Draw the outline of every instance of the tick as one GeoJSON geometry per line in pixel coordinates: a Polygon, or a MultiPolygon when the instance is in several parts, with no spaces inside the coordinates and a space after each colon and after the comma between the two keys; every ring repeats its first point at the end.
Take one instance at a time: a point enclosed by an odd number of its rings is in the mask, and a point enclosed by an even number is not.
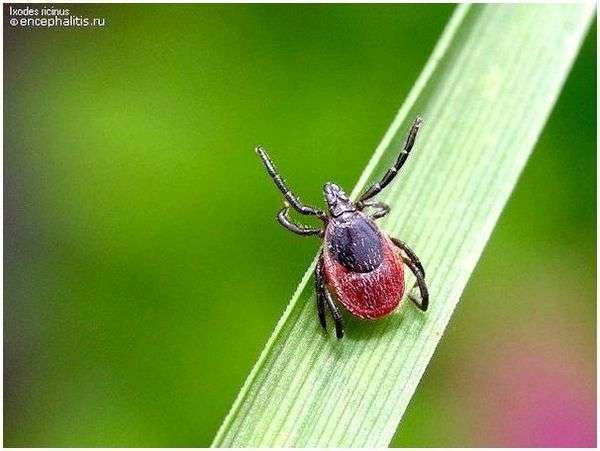
{"type": "Polygon", "coordinates": [[[367,189],[356,202],[352,202],[342,189],[335,183],[327,182],[323,189],[328,212],[304,204],[287,186],[265,150],[259,146],[256,150],[273,181],[285,198],[284,207],[277,214],[278,222],[291,232],[303,236],[318,236],[324,240],[315,270],[315,281],[317,313],[321,325],[326,332],[326,307],[334,320],[337,338],[342,338],[344,333],[341,315],[332,295],[352,314],[363,319],[379,319],[389,314],[397,308],[405,291],[404,266],[408,267],[415,276],[421,299],[410,298],[420,310],[426,311],[428,307],[428,294],[423,267],[415,253],[401,240],[388,236],[374,222],[389,213],[390,208],[386,203],[369,201],[390,184],[406,161],[413,146],[422,121],[421,117],[416,117],[405,143],[395,163],[384,175],[381,180],[367,189]],[[295,223],[289,216],[290,206],[303,215],[315,216],[323,222],[323,228],[313,228],[295,223]],[[371,213],[366,213],[365,208],[372,208],[371,213]]]}

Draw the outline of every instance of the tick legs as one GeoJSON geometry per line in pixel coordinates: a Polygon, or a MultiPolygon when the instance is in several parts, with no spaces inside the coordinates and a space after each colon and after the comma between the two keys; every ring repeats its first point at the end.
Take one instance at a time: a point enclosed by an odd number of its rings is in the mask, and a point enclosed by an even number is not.
{"type": "Polygon", "coordinates": [[[280,191],[282,192],[285,198],[293,208],[302,214],[309,215],[315,215],[322,219],[325,219],[325,213],[322,211],[310,206],[304,205],[296,195],[289,189],[281,176],[278,172],[272,161],[269,157],[265,149],[259,146],[255,149],[261,159],[267,171],[280,191]]]}
{"type": "Polygon", "coordinates": [[[429,296],[427,287],[424,279],[421,273],[418,268],[412,260],[403,257],[404,262],[411,270],[416,277],[421,296],[420,302],[409,294],[409,297],[418,308],[423,311],[427,311],[429,300],[429,296]]]}
{"type": "Polygon", "coordinates": [[[318,235],[323,236],[323,230],[308,227],[294,223],[288,216],[289,208],[289,204],[286,203],[285,207],[278,212],[277,219],[280,224],[287,229],[296,234],[303,236],[318,235]]]}
{"type": "Polygon", "coordinates": [[[406,161],[415,141],[417,134],[422,123],[422,118],[417,116],[410,130],[404,146],[399,155],[395,163],[385,174],[381,180],[373,185],[360,197],[359,202],[365,201],[375,196],[391,182],[399,171],[406,161]]]}
{"type": "Polygon", "coordinates": [[[342,319],[339,311],[326,287],[324,282],[323,263],[323,255],[321,250],[315,271],[315,286],[316,292],[317,310],[320,323],[324,330],[327,332],[326,326],[325,305],[329,308],[335,324],[336,334],[337,339],[341,339],[344,335],[342,319]]]}
{"type": "Polygon", "coordinates": [[[429,300],[429,296],[427,286],[425,280],[425,272],[423,266],[414,252],[402,241],[392,237],[390,238],[395,245],[407,255],[407,257],[402,257],[404,263],[406,264],[416,277],[421,296],[420,302],[410,295],[409,297],[421,311],[427,311],[429,300]]]}
{"type": "Polygon", "coordinates": [[[373,203],[369,202],[358,202],[357,205],[361,211],[366,207],[372,207],[376,209],[374,213],[370,215],[371,218],[376,219],[382,218],[388,214],[391,208],[386,204],[382,202],[377,202],[373,203]]]}
{"type": "Polygon", "coordinates": [[[406,243],[394,237],[389,237],[395,245],[406,253],[410,260],[412,260],[421,273],[423,278],[425,278],[425,272],[423,267],[419,259],[412,249],[408,247],[406,243]]]}

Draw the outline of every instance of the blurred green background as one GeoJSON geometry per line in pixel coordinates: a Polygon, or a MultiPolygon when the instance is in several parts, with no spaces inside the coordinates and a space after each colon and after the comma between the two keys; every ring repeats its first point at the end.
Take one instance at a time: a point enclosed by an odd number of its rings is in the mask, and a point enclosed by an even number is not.
{"type": "MultiPolygon", "coordinates": [[[[330,178],[350,190],[422,68],[454,7],[450,5],[77,5],[68,6],[75,15],[107,18],[107,27],[90,29],[16,29],[5,24],[4,39],[4,441],[6,446],[208,446],[318,246],[318,240],[296,238],[274,222],[281,201],[252,150],[257,143],[267,146],[289,183],[310,203],[321,203],[321,184],[330,178]]],[[[506,209],[392,444],[396,446],[595,446],[596,431],[596,26],[589,34],[546,129],[506,209]]]]}

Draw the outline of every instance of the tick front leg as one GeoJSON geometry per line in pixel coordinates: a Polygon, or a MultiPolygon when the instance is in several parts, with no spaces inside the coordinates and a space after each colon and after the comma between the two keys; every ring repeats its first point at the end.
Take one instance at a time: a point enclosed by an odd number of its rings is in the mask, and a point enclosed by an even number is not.
{"type": "Polygon", "coordinates": [[[384,175],[381,180],[370,187],[359,199],[361,201],[365,201],[375,196],[391,182],[400,170],[406,161],[412,149],[418,132],[422,124],[422,118],[417,116],[410,130],[404,146],[397,158],[395,163],[384,175]]]}
{"type": "Polygon", "coordinates": [[[278,212],[277,217],[278,222],[284,227],[294,233],[299,235],[304,236],[316,235],[323,236],[323,230],[308,227],[294,223],[289,217],[289,204],[285,203],[285,207],[278,212]]]}
{"type": "Polygon", "coordinates": [[[367,202],[358,202],[357,205],[361,211],[366,207],[371,207],[375,209],[375,212],[369,215],[372,219],[377,219],[381,218],[385,216],[389,213],[390,209],[389,205],[385,203],[381,202],[373,202],[375,203],[367,202]]]}
{"type": "Polygon", "coordinates": [[[268,173],[273,180],[278,189],[279,189],[291,206],[300,213],[306,215],[314,215],[322,219],[327,218],[324,212],[314,207],[303,204],[300,200],[289,188],[281,176],[264,148],[258,146],[255,150],[261,159],[268,173]]]}
{"type": "Polygon", "coordinates": [[[323,255],[321,250],[315,271],[315,286],[317,302],[317,310],[320,322],[324,330],[327,332],[326,326],[325,309],[325,303],[329,308],[335,324],[336,336],[339,340],[344,337],[343,325],[341,315],[324,283],[323,260],[323,255]]]}

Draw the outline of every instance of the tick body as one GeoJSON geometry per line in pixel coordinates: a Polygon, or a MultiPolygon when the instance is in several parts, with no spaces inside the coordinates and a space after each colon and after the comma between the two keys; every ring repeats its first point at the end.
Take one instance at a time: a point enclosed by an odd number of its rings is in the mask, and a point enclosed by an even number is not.
{"type": "Polygon", "coordinates": [[[361,212],[349,213],[346,218],[340,218],[330,222],[326,227],[323,256],[323,273],[326,287],[351,313],[360,318],[377,319],[389,314],[397,307],[404,292],[404,276],[403,263],[391,240],[381,232],[372,220],[361,212]]]}
{"type": "Polygon", "coordinates": [[[318,319],[326,331],[326,309],[334,320],[337,338],[342,338],[344,334],[342,319],[334,298],[355,316],[365,319],[379,319],[393,312],[399,305],[405,290],[404,273],[405,266],[415,275],[420,292],[420,300],[410,297],[420,310],[426,311],[428,306],[428,292],[425,280],[425,271],[415,253],[404,242],[386,235],[374,222],[388,213],[390,209],[385,203],[369,201],[392,181],[406,160],[413,146],[422,121],[418,116],[412,126],[405,143],[394,165],[384,175],[381,180],[373,185],[362,194],[357,202],[352,202],[338,185],[330,182],[326,183],[323,190],[327,208],[326,212],[304,204],[287,186],[262,146],[256,149],[270,175],[285,198],[285,204],[277,216],[279,223],[290,231],[302,236],[319,236],[324,240],[315,271],[315,283],[318,319]],[[300,214],[314,216],[324,222],[324,228],[313,228],[295,223],[288,215],[291,206],[300,214]]]}

